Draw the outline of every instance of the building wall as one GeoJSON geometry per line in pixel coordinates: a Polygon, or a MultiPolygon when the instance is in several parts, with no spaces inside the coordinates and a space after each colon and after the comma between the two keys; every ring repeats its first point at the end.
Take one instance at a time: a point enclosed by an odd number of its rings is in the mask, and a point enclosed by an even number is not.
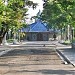
{"type": "MultiPolygon", "coordinates": [[[[29,41],[37,41],[37,34],[39,33],[27,33],[26,35],[26,39],[29,41]]],[[[41,33],[43,37],[43,40],[42,41],[54,40],[53,35],[53,33],[41,33]]],[[[59,37],[58,39],[58,34],[56,34],[56,38],[58,41],[59,37]]]]}
{"type": "MultiPolygon", "coordinates": [[[[26,39],[29,41],[37,41],[38,36],[36,35],[39,33],[27,33],[26,39]]],[[[43,40],[44,41],[48,41],[49,39],[48,35],[49,36],[47,33],[41,33],[43,37],[42,41],[43,40]]]]}
{"type": "Polygon", "coordinates": [[[32,33],[31,38],[32,41],[36,41],[37,39],[37,34],[36,33],[32,33]]]}
{"type": "Polygon", "coordinates": [[[49,40],[52,40],[53,38],[53,33],[50,33],[49,36],[49,40]]]}
{"type": "Polygon", "coordinates": [[[44,41],[48,41],[48,34],[44,33],[43,34],[43,39],[44,41]]]}
{"type": "MultiPolygon", "coordinates": [[[[53,36],[54,34],[55,33],[50,33],[49,36],[49,40],[54,40],[53,36]]],[[[56,39],[58,40],[59,39],[58,34],[57,32],[56,34],[56,39]]]]}
{"type": "MultiPolygon", "coordinates": [[[[25,40],[32,41],[37,41],[38,36],[36,35],[39,33],[26,33],[25,40]]],[[[43,40],[42,41],[54,40],[53,35],[53,33],[41,33],[43,37],[43,40]]],[[[58,39],[58,34],[55,35],[57,36],[56,38],[58,41],[59,37],[58,39]]]]}
{"type": "Polygon", "coordinates": [[[26,39],[29,41],[31,41],[32,37],[31,39],[31,33],[27,33],[26,35],[26,39]]]}

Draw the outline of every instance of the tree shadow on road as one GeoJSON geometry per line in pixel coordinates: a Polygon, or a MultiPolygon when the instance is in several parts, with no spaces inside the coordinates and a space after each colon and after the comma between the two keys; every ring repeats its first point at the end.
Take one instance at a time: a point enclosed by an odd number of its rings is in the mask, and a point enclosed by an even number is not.
{"type": "Polygon", "coordinates": [[[16,50],[9,51],[8,53],[7,53],[3,55],[2,54],[2,58],[4,56],[18,56],[21,55],[19,56],[26,55],[55,55],[57,53],[53,50],[41,49],[25,49],[27,50],[23,49],[22,50],[20,49],[16,50]]]}
{"type": "Polygon", "coordinates": [[[63,75],[70,74],[74,74],[75,72],[74,70],[39,70],[39,72],[41,72],[43,74],[52,74],[63,75]]]}
{"type": "MultiPolygon", "coordinates": [[[[33,71],[29,70],[23,70],[17,71],[19,70],[14,70],[13,73],[30,73],[28,74],[33,73],[40,74],[44,74],[47,75],[45,74],[54,75],[74,75],[75,73],[75,71],[73,70],[54,70],[48,69],[50,70],[44,69],[42,70],[31,70],[33,71]]],[[[12,74],[12,71],[11,72],[12,74]]]]}

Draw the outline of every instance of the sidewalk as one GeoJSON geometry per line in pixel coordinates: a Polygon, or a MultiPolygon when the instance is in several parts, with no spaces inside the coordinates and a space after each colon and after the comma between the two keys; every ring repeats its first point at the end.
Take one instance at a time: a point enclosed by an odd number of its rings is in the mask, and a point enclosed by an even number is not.
{"type": "Polygon", "coordinates": [[[42,47],[44,48],[38,47],[40,48],[36,47],[38,48],[34,47],[36,48],[30,47],[32,48],[26,47],[22,48],[22,46],[20,49],[20,47],[17,49],[12,50],[14,51],[9,52],[1,57],[0,58],[0,75],[75,75],[75,67],[74,67],[70,64],[67,65],[63,64],[62,60],[60,59],[56,52],[54,46],[53,48],[49,47],[51,48],[42,47]]]}
{"type": "Polygon", "coordinates": [[[75,65],[75,49],[72,49],[71,46],[66,46],[68,45],[64,46],[61,44],[61,48],[60,46],[58,47],[57,48],[58,53],[60,53],[62,57],[63,56],[65,59],[66,60],[72,64],[74,67],[75,65]]]}
{"type": "Polygon", "coordinates": [[[56,48],[59,53],[64,57],[65,57],[66,60],[70,62],[74,67],[75,65],[75,50],[70,47],[72,46],[68,45],[65,45],[61,44],[56,41],[57,42],[53,41],[55,42],[50,41],[46,42],[27,42],[20,44],[15,45],[17,44],[12,45],[14,44],[10,44],[7,46],[0,46],[0,57],[3,53],[4,54],[12,50],[16,47],[22,46],[26,44],[30,44],[29,43],[31,44],[36,43],[34,44],[38,43],[42,44],[40,43],[44,43],[48,44],[46,43],[50,44],[48,43],[52,44],[56,44],[57,47],[56,48]]]}

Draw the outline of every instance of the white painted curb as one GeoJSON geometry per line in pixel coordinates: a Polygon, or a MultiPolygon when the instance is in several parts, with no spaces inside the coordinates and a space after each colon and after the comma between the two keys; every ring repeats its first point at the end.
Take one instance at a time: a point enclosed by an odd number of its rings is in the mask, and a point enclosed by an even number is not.
{"type": "Polygon", "coordinates": [[[4,50],[0,52],[0,56],[1,56],[7,53],[13,49],[7,49],[9,50],[4,50]]]}

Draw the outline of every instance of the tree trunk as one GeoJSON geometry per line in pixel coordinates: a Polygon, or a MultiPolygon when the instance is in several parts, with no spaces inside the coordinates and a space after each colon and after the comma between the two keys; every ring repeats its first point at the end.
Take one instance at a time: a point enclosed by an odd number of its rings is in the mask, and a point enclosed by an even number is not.
{"type": "Polygon", "coordinates": [[[70,26],[68,24],[67,30],[68,28],[67,33],[67,40],[70,40],[70,30],[69,32],[70,26]]]}
{"type": "Polygon", "coordinates": [[[3,40],[4,37],[8,30],[8,24],[4,22],[2,22],[2,27],[0,31],[0,46],[2,44],[3,40]]]}
{"type": "Polygon", "coordinates": [[[1,45],[3,38],[4,37],[0,36],[0,45],[1,45]]]}
{"type": "Polygon", "coordinates": [[[61,40],[63,40],[62,28],[61,29],[61,40]]]}
{"type": "Polygon", "coordinates": [[[7,30],[3,32],[2,32],[0,36],[0,46],[2,44],[3,40],[4,37],[7,32],[7,30]]]}

